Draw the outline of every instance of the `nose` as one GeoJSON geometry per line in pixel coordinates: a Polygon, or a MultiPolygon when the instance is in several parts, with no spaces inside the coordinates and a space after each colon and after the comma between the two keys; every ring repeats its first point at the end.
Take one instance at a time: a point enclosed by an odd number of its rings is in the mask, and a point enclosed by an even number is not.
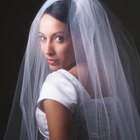
{"type": "Polygon", "coordinates": [[[43,51],[46,56],[49,56],[52,55],[50,56],[54,55],[54,48],[52,42],[49,40],[44,44],[43,51]]]}

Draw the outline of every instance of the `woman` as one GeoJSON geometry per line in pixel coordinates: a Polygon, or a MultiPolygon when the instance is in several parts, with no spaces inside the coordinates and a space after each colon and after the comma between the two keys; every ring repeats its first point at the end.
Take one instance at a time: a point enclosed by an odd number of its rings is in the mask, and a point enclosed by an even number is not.
{"type": "Polygon", "coordinates": [[[21,70],[13,107],[10,118],[8,128],[6,132],[5,139],[24,139],[35,140],[44,138],[46,140],[129,140],[138,140],[140,137],[140,120],[134,96],[140,92],[139,84],[140,68],[139,58],[134,47],[135,47],[129,35],[110,11],[102,4],[97,0],[49,0],[44,3],[33,22],[30,32],[27,48],[21,70]],[[20,98],[20,104],[22,112],[22,117],[17,108],[18,108],[17,104],[19,100],[19,93],[21,93],[20,98]],[[13,122],[14,114],[21,117],[13,122]],[[11,126],[17,127],[19,131],[15,131],[11,126]],[[19,122],[21,119],[21,125],[19,122]]]}

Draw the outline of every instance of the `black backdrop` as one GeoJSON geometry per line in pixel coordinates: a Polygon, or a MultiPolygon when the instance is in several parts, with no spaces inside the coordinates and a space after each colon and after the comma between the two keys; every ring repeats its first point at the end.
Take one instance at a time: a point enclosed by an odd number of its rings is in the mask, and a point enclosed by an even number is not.
{"type": "MultiPolygon", "coordinates": [[[[3,139],[3,137],[7,123],[14,94],[20,65],[26,46],[28,36],[28,32],[32,21],[37,11],[45,0],[3,0],[3,5],[1,2],[0,7],[0,21],[1,25],[0,32],[1,36],[0,43],[0,71],[1,69],[0,76],[0,129],[0,139],[3,139]]],[[[107,4],[118,17],[122,22],[128,29],[132,35],[139,51],[140,53],[140,40],[139,36],[140,30],[140,2],[137,0],[101,0],[107,3],[107,4]]],[[[140,98],[140,94],[138,97],[140,98]]]]}

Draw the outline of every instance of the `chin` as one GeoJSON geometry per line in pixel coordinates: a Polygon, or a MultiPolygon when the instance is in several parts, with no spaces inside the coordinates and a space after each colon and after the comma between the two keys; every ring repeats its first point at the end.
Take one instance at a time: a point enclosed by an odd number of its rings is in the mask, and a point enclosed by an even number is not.
{"type": "Polygon", "coordinates": [[[62,68],[55,66],[49,66],[50,70],[52,71],[56,71],[62,68]]]}

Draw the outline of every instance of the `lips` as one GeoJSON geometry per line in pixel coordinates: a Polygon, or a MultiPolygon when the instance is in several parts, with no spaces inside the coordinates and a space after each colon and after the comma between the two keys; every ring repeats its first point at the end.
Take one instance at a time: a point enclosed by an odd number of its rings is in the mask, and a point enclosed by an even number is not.
{"type": "Polygon", "coordinates": [[[47,59],[48,64],[51,65],[56,65],[57,64],[57,60],[55,59],[47,59]]]}

